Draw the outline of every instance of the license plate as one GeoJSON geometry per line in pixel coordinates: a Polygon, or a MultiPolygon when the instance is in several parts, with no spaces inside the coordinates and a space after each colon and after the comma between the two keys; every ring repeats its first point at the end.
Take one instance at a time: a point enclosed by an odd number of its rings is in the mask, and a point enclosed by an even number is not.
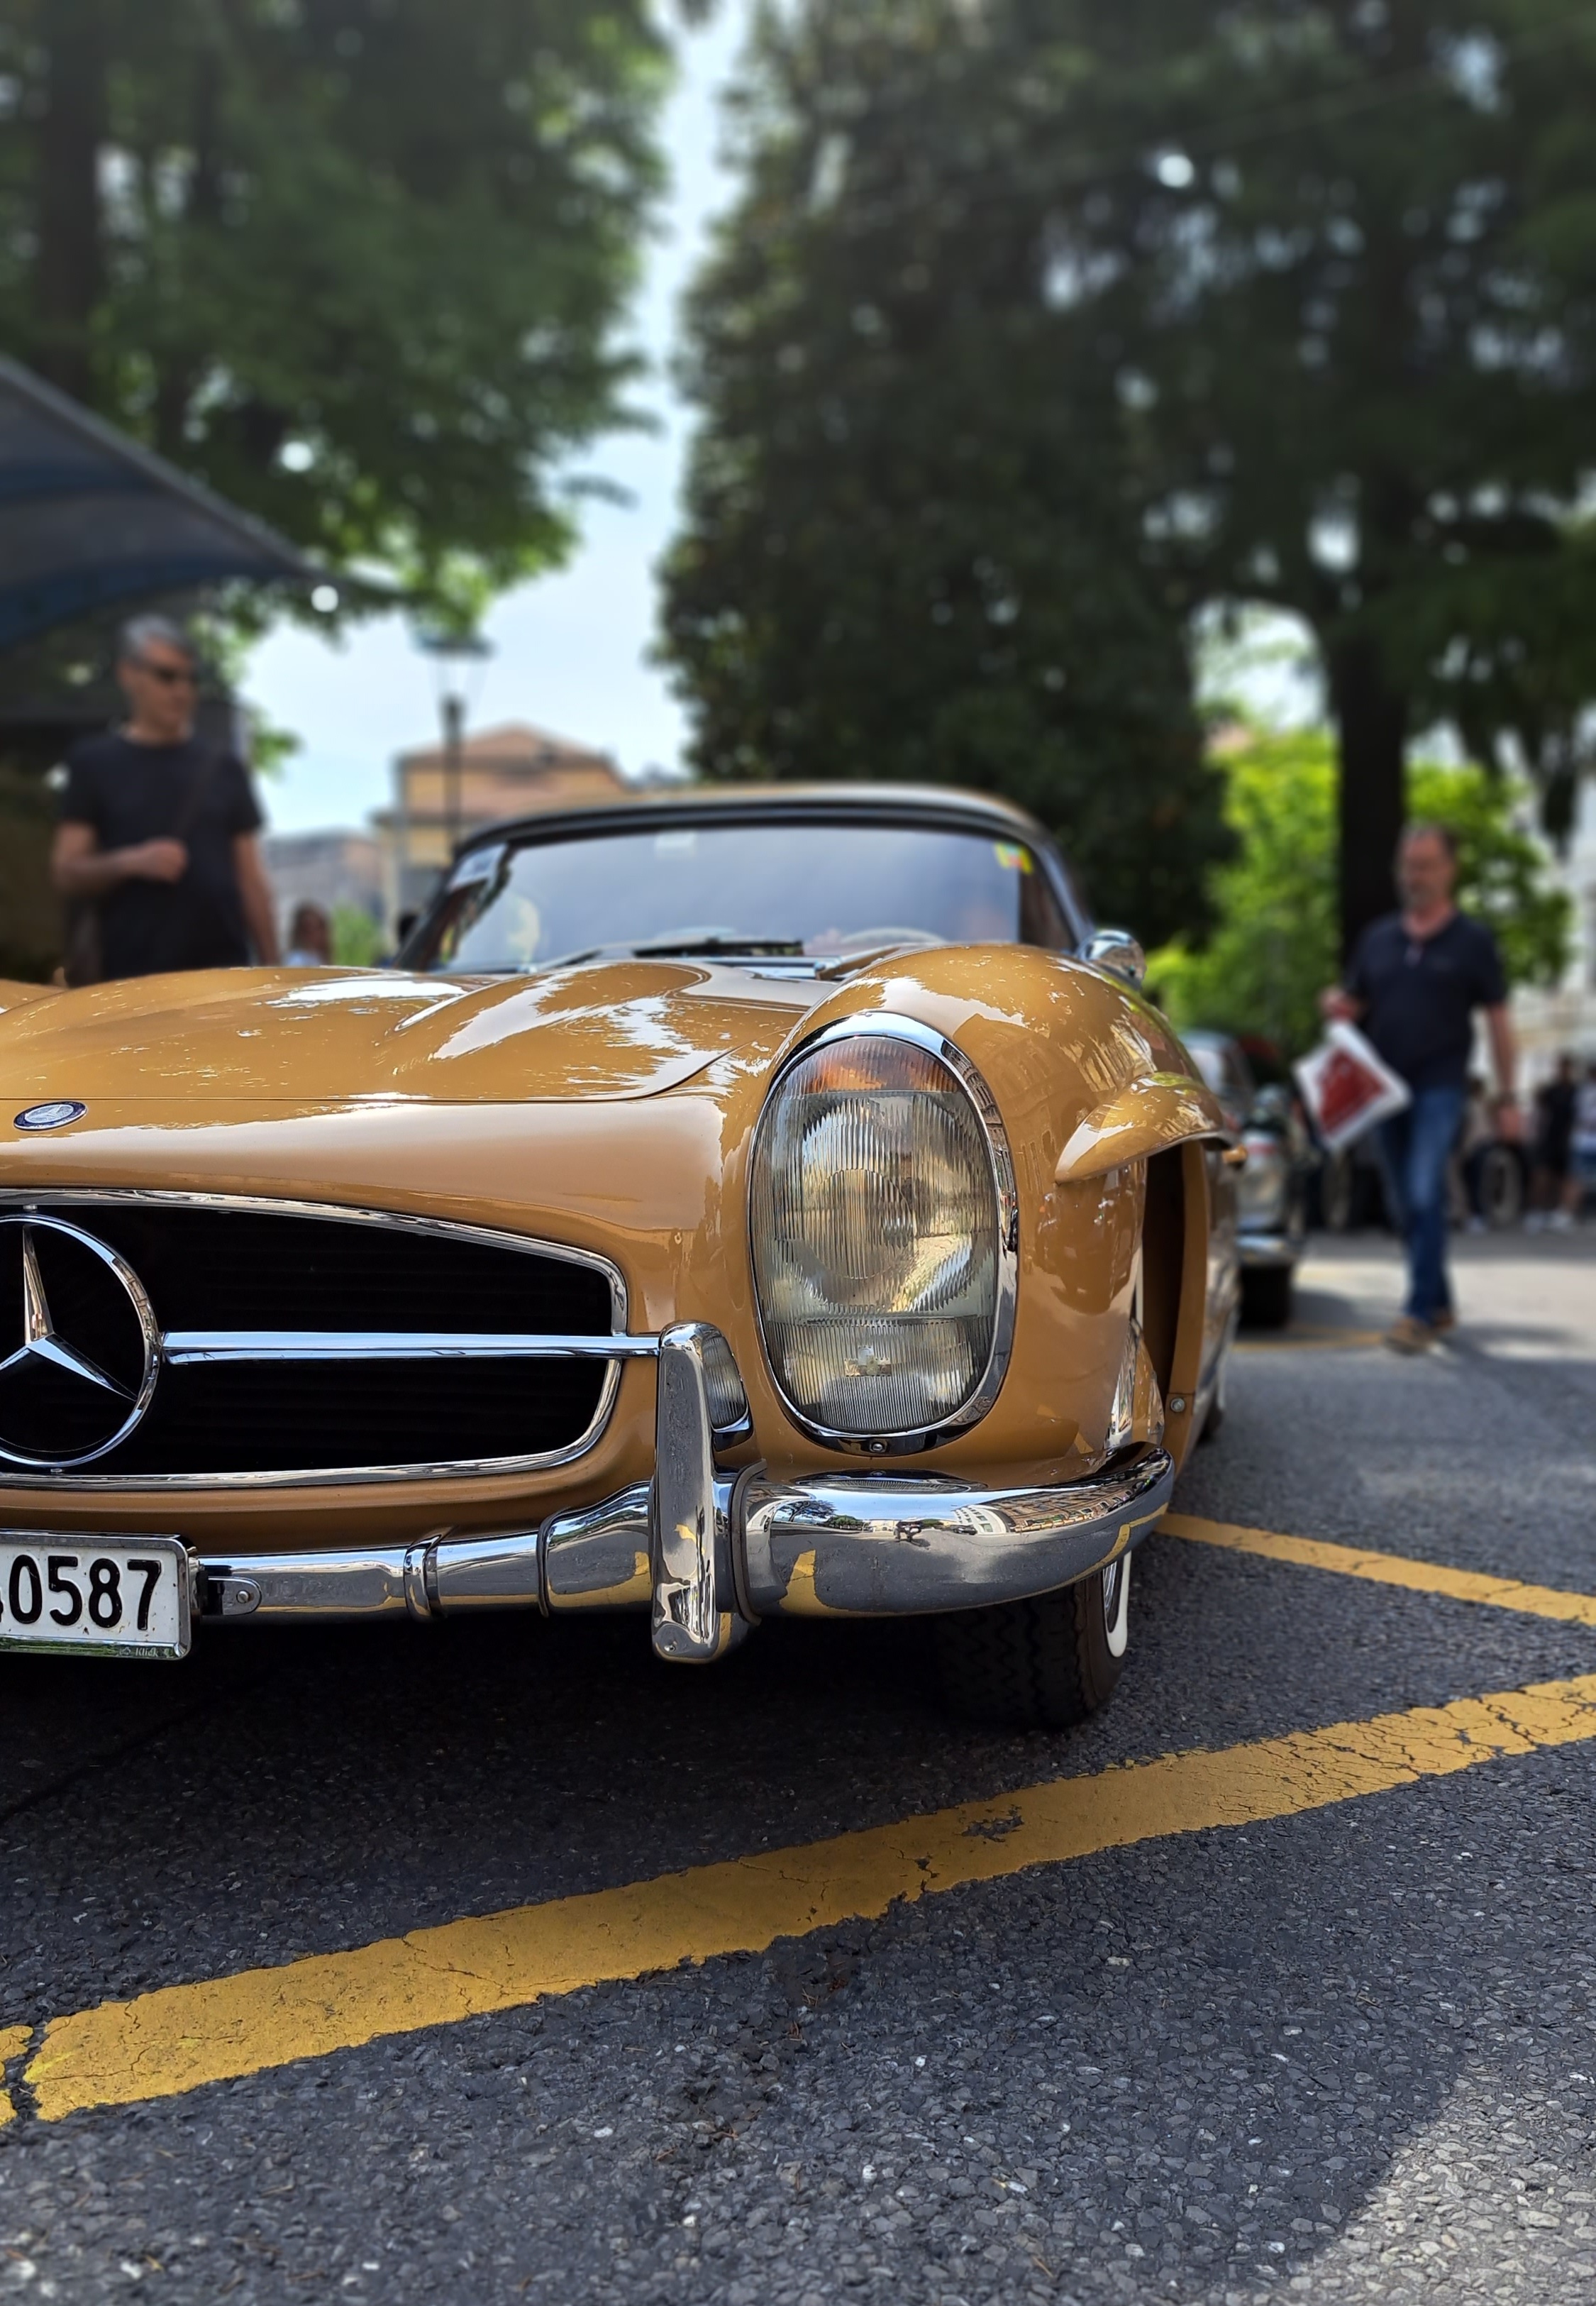
{"type": "Polygon", "coordinates": [[[73,1654],[89,1653],[133,1659],[176,1659],[187,1655],[191,1644],[190,1569],[186,1548],[176,1537],[0,1531],[0,1649],[28,1649],[73,1654]]]}

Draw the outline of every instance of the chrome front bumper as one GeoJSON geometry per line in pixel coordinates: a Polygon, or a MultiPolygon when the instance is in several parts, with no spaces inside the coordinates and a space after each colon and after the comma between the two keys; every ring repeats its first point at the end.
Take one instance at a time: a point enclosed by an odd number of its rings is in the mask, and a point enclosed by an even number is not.
{"type": "Polygon", "coordinates": [[[655,1476],[590,1507],[551,1516],[538,1527],[494,1536],[440,1534],[417,1544],[312,1552],[195,1557],[196,1614],[208,1623],[261,1618],[309,1621],[403,1615],[420,1621],[484,1610],[535,1609],[549,1616],[593,1609],[649,1611],[655,1651],[664,1659],[697,1663],[722,1655],[767,1615],[848,1617],[943,1612],[1034,1596],[1064,1587],[1099,1568],[1143,1537],[1168,1505],[1174,1471],[1167,1452],[1150,1448],[1130,1465],[1080,1482],[1018,1490],[976,1487],[943,1475],[836,1472],[775,1484],[758,1465],[730,1476],[715,1467],[705,1358],[726,1351],[716,1331],[703,1324],[678,1324],[659,1338],[655,1476]]]}

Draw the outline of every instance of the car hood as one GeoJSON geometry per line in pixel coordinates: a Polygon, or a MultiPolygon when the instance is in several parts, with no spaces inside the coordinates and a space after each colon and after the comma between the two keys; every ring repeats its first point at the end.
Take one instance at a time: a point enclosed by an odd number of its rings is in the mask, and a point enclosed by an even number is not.
{"type": "Polygon", "coordinates": [[[616,1101],[648,1097],[681,1085],[723,1055],[778,1050],[816,995],[813,984],[765,981],[699,962],[623,961],[558,970],[533,979],[417,978],[397,971],[233,970],[132,980],[18,1002],[0,1014],[0,1097],[14,1108],[45,1099],[235,1101],[296,1106],[410,1099],[446,1103],[616,1101]]]}

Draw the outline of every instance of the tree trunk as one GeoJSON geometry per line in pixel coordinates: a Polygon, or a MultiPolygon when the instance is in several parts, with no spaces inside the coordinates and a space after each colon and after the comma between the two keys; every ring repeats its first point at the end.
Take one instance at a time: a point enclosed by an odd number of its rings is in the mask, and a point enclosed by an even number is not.
{"type": "Polygon", "coordinates": [[[1363,928],[1395,905],[1394,861],[1405,813],[1405,748],[1408,713],[1406,697],[1387,678],[1378,639],[1362,634],[1331,645],[1326,653],[1331,708],[1336,729],[1340,770],[1338,893],[1343,960],[1348,959],[1363,928]]]}
{"type": "Polygon", "coordinates": [[[81,401],[93,397],[93,320],[104,278],[98,167],[107,120],[107,57],[101,0],[48,0],[41,17],[47,52],[45,109],[38,128],[38,235],[35,273],[36,355],[38,367],[49,380],[81,401]]]}
{"type": "MultiPolygon", "coordinates": [[[[192,153],[183,220],[189,235],[212,232],[220,221],[222,183],[220,130],[222,83],[221,60],[216,47],[204,47],[194,64],[190,140],[192,153]]],[[[154,403],[154,442],[159,452],[181,465],[189,455],[188,419],[197,388],[205,372],[201,358],[180,358],[175,344],[168,341],[159,363],[154,403]]],[[[192,337],[179,329],[177,339],[192,345],[192,337]]]]}

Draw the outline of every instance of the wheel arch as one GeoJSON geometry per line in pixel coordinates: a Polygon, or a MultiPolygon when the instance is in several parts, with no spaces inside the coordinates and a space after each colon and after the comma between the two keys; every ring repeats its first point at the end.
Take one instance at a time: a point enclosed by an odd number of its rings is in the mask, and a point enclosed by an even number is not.
{"type": "Polygon", "coordinates": [[[1148,1161],[1143,1239],[1143,1335],[1165,1405],[1165,1444],[1179,1465],[1191,1447],[1206,1338],[1210,1211],[1205,1148],[1202,1140],[1191,1139],[1154,1154],[1148,1161]]]}

